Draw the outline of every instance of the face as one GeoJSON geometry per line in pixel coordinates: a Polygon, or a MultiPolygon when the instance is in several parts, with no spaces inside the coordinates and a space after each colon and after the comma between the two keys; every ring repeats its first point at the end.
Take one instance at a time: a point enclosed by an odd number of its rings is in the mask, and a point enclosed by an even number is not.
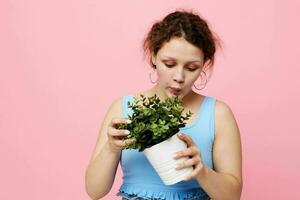
{"type": "Polygon", "coordinates": [[[158,78],[156,87],[164,96],[169,97],[176,95],[182,98],[191,91],[192,86],[199,76],[203,68],[204,60],[204,55],[201,49],[193,45],[188,42],[183,38],[174,37],[168,42],[164,44],[158,52],[156,56],[152,56],[152,61],[156,66],[158,78]]]}

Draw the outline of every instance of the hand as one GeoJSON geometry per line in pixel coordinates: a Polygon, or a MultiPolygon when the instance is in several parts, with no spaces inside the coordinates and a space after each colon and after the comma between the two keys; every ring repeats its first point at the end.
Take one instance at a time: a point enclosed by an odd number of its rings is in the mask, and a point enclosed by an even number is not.
{"type": "Polygon", "coordinates": [[[180,169],[190,167],[192,166],[193,167],[193,171],[185,178],[185,180],[189,180],[194,178],[198,178],[196,177],[204,174],[202,173],[205,173],[205,167],[202,161],[201,157],[201,153],[200,151],[193,141],[191,137],[187,135],[182,133],[178,133],[177,135],[179,139],[183,140],[187,145],[187,148],[183,150],[176,152],[175,155],[174,159],[177,159],[181,157],[189,157],[189,159],[185,161],[178,164],[176,168],[176,169],[180,169]]]}
{"type": "Polygon", "coordinates": [[[128,139],[124,140],[121,138],[128,136],[130,131],[122,129],[118,129],[116,128],[118,124],[122,124],[126,123],[127,124],[132,122],[129,119],[125,118],[115,118],[113,119],[112,119],[110,124],[108,127],[108,131],[107,133],[108,137],[108,141],[109,145],[113,151],[119,152],[120,151],[127,145],[134,143],[136,141],[133,139],[128,139]]]}

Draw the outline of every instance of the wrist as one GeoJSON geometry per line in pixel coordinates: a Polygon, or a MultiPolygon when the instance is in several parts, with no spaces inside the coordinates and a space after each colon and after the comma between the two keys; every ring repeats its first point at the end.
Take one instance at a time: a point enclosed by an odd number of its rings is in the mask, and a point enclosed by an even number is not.
{"type": "Polygon", "coordinates": [[[114,154],[119,155],[120,154],[122,149],[119,149],[113,146],[108,142],[110,141],[107,141],[105,146],[107,150],[110,154],[114,154]]]}
{"type": "Polygon", "coordinates": [[[209,173],[210,168],[208,167],[204,164],[203,165],[203,166],[201,170],[198,174],[197,176],[197,180],[201,181],[202,180],[206,178],[209,173]]]}

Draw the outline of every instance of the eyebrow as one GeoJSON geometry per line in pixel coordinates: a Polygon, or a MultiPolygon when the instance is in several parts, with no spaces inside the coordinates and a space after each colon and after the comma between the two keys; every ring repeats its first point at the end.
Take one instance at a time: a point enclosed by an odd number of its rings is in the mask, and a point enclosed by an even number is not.
{"type": "MultiPolygon", "coordinates": [[[[170,56],[163,56],[162,58],[163,60],[167,58],[167,59],[171,59],[176,60],[176,59],[170,56]]],[[[191,61],[188,61],[187,63],[200,62],[202,61],[200,60],[195,60],[191,61]]]]}

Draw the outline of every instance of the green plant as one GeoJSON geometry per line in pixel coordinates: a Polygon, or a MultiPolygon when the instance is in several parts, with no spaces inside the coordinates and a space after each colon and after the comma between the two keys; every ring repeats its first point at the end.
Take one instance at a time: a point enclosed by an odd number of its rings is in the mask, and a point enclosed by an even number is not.
{"type": "Polygon", "coordinates": [[[133,110],[133,114],[127,116],[132,122],[129,124],[119,124],[116,129],[126,129],[130,131],[129,135],[121,138],[124,139],[134,138],[136,142],[132,144],[128,144],[123,148],[128,149],[137,149],[142,152],[143,150],[161,142],[169,138],[178,132],[180,127],[184,127],[186,124],[184,121],[189,119],[193,113],[189,112],[185,116],[181,115],[184,109],[182,102],[178,96],[168,97],[165,101],[161,101],[155,93],[155,95],[147,98],[143,95],[140,95],[141,99],[134,98],[134,102],[132,103],[128,102],[128,107],[133,110]]]}

